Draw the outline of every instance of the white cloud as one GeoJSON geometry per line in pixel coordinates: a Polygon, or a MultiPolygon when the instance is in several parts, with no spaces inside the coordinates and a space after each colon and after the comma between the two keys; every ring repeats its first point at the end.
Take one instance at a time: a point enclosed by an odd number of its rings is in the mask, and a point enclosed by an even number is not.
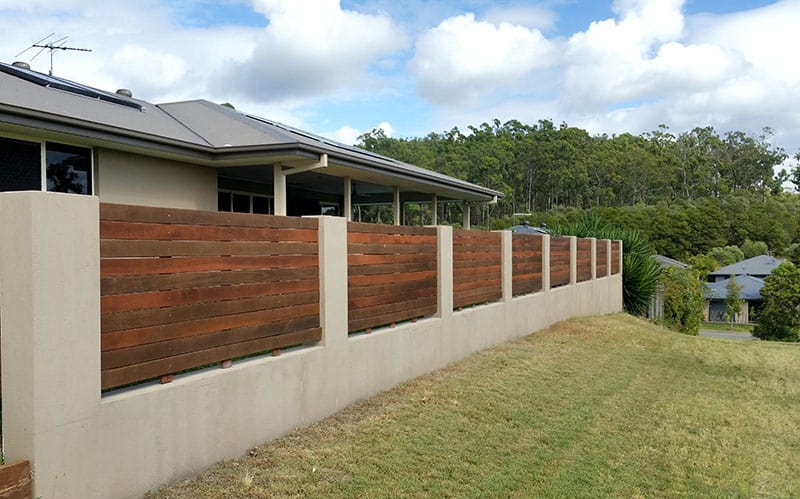
{"type": "Polygon", "coordinates": [[[121,47],[112,54],[106,66],[135,88],[149,93],[156,90],[163,91],[173,87],[185,77],[189,67],[188,63],[180,57],[169,53],[161,53],[141,46],[129,44],[121,47]]]}
{"type": "Polygon", "coordinates": [[[349,145],[354,145],[358,142],[358,138],[365,133],[369,132],[374,129],[381,129],[387,137],[391,137],[394,131],[392,126],[389,122],[385,121],[367,130],[360,131],[348,125],[343,126],[333,133],[324,133],[321,135],[329,137],[339,142],[349,145]]]}
{"type": "Polygon", "coordinates": [[[504,22],[497,24],[476,20],[473,13],[445,19],[439,25],[420,36],[416,43],[414,57],[408,65],[417,74],[419,93],[433,103],[476,105],[485,93],[515,84],[535,69],[549,66],[555,60],[552,44],[544,38],[540,31],[504,22]]]}
{"type": "Polygon", "coordinates": [[[342,9],[338,0],[255,0],[255,8],[269,19],[269,24],[260,34],[251,57],[225,71],[219,82],[221,86],[228,86],[242,94],[267,101],[291,97],[320,96],[345,86],[356,86],[372,64],[379,62],[382,58],[405,47],[406,35],[389,17],[377,15],[366,15],[342,9]]]}
{"type": "Polygon", "coordinates": [[[554,29],[556,22],[556,16],[554,12],[541,6],[515,5],[517,6],[496,6],[487,11],[483,16],[485,20],[493,24],[509,23],[514,25],[518,25],[533,29],[548,31],[554,29]]]}

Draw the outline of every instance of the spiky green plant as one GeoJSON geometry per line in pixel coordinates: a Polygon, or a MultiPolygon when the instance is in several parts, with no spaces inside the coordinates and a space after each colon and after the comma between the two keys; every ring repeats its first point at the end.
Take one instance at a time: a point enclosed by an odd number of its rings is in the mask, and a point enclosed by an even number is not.
{"type": "Polygon", "coordinates": [[[600,217],[590,213],[576,222],[555,227],[555,232],[562,235],[572,235],[580,237],[593,237],[601,239],[623,240],[623,246],[623,302],[625,310],[632,314],[641,315],[645,312],[658,286],[661,268],[659,264],[652,258],[654,251],[652,246],[648,239],[636,229],[616,227],[607,223],[600,217]]]}

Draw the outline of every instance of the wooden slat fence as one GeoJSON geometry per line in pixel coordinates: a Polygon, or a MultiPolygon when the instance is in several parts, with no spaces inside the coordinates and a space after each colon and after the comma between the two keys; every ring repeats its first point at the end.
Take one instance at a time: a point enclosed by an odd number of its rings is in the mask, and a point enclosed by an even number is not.
{"type": "Polygon", "coordinates": [[[611,274],[616,274],[620,273],[620,261],[621,241],[612,241],[611,260],[611,274]]]}
{"type": "Polygon", "coordinates": [[[32,496],[32,482],[29,461],[25,460],[9,464],[0,465],[0,499],[30,499],[32,496]]]}
{"type": "Polygon", "coordinates": [[[228,365],[231,359],[321,340],[319,292],[318,221],[311,219],[100,204],[101,295],[101,345],[102,389],[108,389],[156,377],[167,380],[172,373],[218,362],[228,365]]]}
{"type": "Polygon", "coordinates": [[[592,270],[591,253],[592,239],[580,238],[577,241],[577,256],[576,269],[577,275],[576,280],[579,282],[590,280],[592,276],[592,270]]]}
{"type": "Polygon", "coordinates": [[[475,304],[497,301],[502,298],[502,243],[501,232],[486,232],[467,230],[454,230],[453,235],[453,284],[454,288],[453,305],[456,309],[475,304]]]}
{"type": "Polygon", "coordinates": [[[552,288],[570,284],[570,238],[566,237],[552,237],[550,241],[550,284],[552,288]]]}
{"type": "Polygon", "coordinates": [[[607,248],[608,240],[604,239],[598,239],[596,243],[597,244],[596,255],[596,275],[598,278],[602,277],[606,277],[608,274],[608,266],[607,261],[608,253],[607,248]]]}
{"type": "Polygon", "coordinates": [[[382,225],[348,222],[348,282],[349,332],[360,331],[435,314],[437,310],[437,244],[435,228],[382,225]]]}
{"type": "Polygon", "coordinates": [[[512,294],[515,296],[537,292],[542,289],[542,236],[523,234],[512,234],[512,294]]]}

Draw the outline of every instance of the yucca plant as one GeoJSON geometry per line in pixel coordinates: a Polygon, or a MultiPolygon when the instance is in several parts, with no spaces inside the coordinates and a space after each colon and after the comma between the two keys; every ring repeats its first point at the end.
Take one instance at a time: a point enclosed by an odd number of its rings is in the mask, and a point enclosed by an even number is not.
{"type": "Polygon", "coordinates": [[[624,309],[635,316],[644,314],[658,286],[661,268],[659,264],[652,258],[654,251],[652,246],[648,239],[637,230],[630,228],[621,228],[608,224],[600,217],[593,214],[588,214],[576,222],[555,227],[553,232],[563,235],[571,235],[581,237],[592,237],[600,239],[623,240],[623,281],[622,288],[624,309]]]}

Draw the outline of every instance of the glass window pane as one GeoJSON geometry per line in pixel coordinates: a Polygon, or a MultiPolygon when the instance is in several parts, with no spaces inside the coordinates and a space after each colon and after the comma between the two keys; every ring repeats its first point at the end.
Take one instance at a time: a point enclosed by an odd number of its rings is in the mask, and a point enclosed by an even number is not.
{"type": "Polygon", "coordinates": [[[41,191],[42,187],[41,180],[41,143],[4,138],[0,138],[0,191],[10,191],[33,190],[41,191]]]}
{"type": "Polygon", "coordinates": [[[269,204],[269,198],[261,196],[253,196],[253,213],[258,214],[271,214],[271,210],[269,204]]]}
{"type": "Polygon", "coordinates": [[[61,192],[81,194],[91,194],[91,149],[48,142],[46,146],[46,162],[47,190],[53,192],[61,192]]]}
{"type": "Polygon", "coordinates": [[[250,213],[250,196],[248,195],[233,193],[232,195],[233,205],[233,209],[232,211],[240,213],[250,213]]]}
{"type": "Polygon", "coordinates": [[[231,212],[231,193],[219,191],[218,194],[218,211],[231,212]]]}

